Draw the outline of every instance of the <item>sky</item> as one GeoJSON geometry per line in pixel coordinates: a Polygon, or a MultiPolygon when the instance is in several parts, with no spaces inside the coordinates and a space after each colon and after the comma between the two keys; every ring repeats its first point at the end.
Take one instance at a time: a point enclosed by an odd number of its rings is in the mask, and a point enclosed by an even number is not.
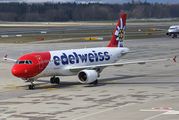
{"type": "MultiPolygon", "coordinates": [[[[30,1],[35,1],[33,2],[38,1],[45,1],[43,2],[47,1],[62,2],[66,2],[66,1],[70,2],[79,1],[102,1],[104,3],[117,3],[121,4],[133,1],[131,0],[0,0],[1,1],[25,1],[29,2],[30,1]]],[[[175,3],[179,3],[179,0],[147,0],[147,2],[152,3],[156,3],[154,2],[166,4],[167,2],[167,1],[172,4],[175,3]]],[[[145,2],[145,0],[140,0],[141,2],[145,2]]],[[[138,2],[138,0],[133,0],[136,2],[138,2]]]]}
{"type": "MultiPolygon", "coordinates": [[[[170,3],[179,3],[179,0],[147,0],[147,2],[152,3],[156,3],[154,2],[161,3],[165,3],[163,4],[167,3],[167,1],[170,3]]],[[[122,1],[127,1],[131,2],[132,0],[124,0],[122,1]]],[[[145,2],[145,0],[140,0],[141,2],[145,2]]],[[[139,0],[133,0],[136,1],[137,2],[139,0]]],[[[109,0],[109,1],[110,1],[111,0],[109,0]]],[[[121,0],[119,0],[119,1],[120,1],[121,0]]]]}
{"type": "MultiPolygon", "coordinates": [[[[53,0],[54,1],[72,1],[70,2],[77,1],[101,1],[105,3],[119,3],[120,4],[130,2],[133,0],[53,0]]],[[[147,0],[147,2],[152,3],[156,3],[154,2],[166,4],[167,2],[167,1],[172,4],[175,3],[179,3],[179,0],[147,0]]],[[[141,2],[145,2],[145,0],[140,0],[141,2]]],[[[136,2],[138,2],[138,0],[134,0],[136,2]]]]}
{"type": "MultiPolygon", "coordinates": [[[[168,1],[168,2],[173,4],[174,3],[179,3],[179,0],[148,0],[146,1],[150,3],[156,3],[154,2],[166,4],[167,2],[168,1]]],[[[118,3],[122,4],[123,3],[131,2],[132,0],[98,0],[101,1],[109,3],[118,3]]],[[[140,0],[141,2],[145,2],[145,0],[140,0]]],[[[136,2],[138,2],[138,0],[134,0],[136,2]]],[[[81,0],[81,1],[85,1],[85,0],[81,0]]],[[[86,1],[90,1],[88,0],[86,0],[86,1]]],[[[93,0],[95,1],[97,0],[93,0]]],[[[76,0],[76,1],[77,1],[78,0],[76,0]]]]}

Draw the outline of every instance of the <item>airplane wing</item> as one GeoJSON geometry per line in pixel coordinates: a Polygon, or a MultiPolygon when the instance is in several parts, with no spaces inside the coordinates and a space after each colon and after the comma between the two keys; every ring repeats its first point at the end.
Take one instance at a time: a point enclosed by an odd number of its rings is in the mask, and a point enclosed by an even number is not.
{"type": "Polygon", "coordinates": [[[122,56],[123,56],[128,53],[133,53],[140,52],[144,52],[142,51],[137,51],[135,50],[131,51],[132,50],[128,51],[121,52],[122,56]]]}
{"type": "Polygon", "coordinates": [[[133,50],[125,51],[121,52],[122,56],[126,55],[124,54],[133,53],[142,52],[147,51],[151,51],[151,49],[148,50],[142,49],[138,50],[133,50]]]}
{"type": "Polygon", "coordinates": [[[7,59],[7,55],[2,58],[5,60],[18,61],[16,59],[8,58],[7,59]]]}
{"type": "Polygon", "coordinates": [[[176,57],[178,56],[176,56],[172,59],[162,59],[152,60],[140,61],[128,62],[118,63],[104,64],[97,65],[87,66],[72,67],[69,69],[72,71],[79,71],[85,69],[89,69],[100,68],[104,68],[110,66],[121,66],[131,64],[144,64],[150,62],[154,62],[165,61],[174,60],[172,61],[176,62],[176,57]]]}

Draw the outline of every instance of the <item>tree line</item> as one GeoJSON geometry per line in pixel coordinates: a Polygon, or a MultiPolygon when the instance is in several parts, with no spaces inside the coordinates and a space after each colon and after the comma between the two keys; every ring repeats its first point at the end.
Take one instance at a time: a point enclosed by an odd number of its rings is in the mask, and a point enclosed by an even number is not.
{"type": "Polygon", "coordinates": [[[145,18],[164,18],[175,17],[179,17],[179,3],[177,4],[169,4],[149,3],[145,2],[143,3],[139,1],[140,2],[134,2],[134,0],[131,1],[133,2],[130,2],[122,4],[109,4],[91,3],[87,4],[67,3],[47,3],[39,4],[35,3],[31,4],[25,3],[19,3],[15,2],[9,3],[0,3],[0,21],[81,21],[102,20],[118,20],[121,13],[126,13],[128,14],[128,18],[138,18],[136,19],[145,18]]]}

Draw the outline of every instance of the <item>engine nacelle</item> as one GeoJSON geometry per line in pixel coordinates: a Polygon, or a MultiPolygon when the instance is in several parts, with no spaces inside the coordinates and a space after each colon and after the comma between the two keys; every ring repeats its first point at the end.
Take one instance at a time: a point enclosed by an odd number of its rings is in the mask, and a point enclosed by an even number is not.
{"type": "Polygon", "coordinates": [[[167,31],[166,36],[170,36],[172,35],[168,32],[167,31]]]}
{"type": "Polygon", "coordinates": [[[78,78],[81,83],[91,83],[95,81],[99,76],[98,72],[95,71],[97,70],[81,70],[78,74],[78,78]]]}

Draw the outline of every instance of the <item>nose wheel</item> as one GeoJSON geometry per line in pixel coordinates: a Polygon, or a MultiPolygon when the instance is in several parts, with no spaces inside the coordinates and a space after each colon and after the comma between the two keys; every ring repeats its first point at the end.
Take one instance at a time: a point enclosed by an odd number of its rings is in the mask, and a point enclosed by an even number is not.
{"type": "Polygon", "coordinates": [[[35,85],[29,85],[29,89],[32,90],[36,89],[35,88],[35,85]]]}
{"type": "Polygon", "coordinates": [[[51,77],[50,79],[50,83],[53,84],[55,83],[58,84],[60,83],[60,79],[57,77],[51,77]]]}
{"type": "Polygon", "coordinates": [[[29,85],[29,89],[32,90],[36,89],[35,88],[35,85],[32,83],[35,81],[31,81],[31,85],[29,85]]]}

